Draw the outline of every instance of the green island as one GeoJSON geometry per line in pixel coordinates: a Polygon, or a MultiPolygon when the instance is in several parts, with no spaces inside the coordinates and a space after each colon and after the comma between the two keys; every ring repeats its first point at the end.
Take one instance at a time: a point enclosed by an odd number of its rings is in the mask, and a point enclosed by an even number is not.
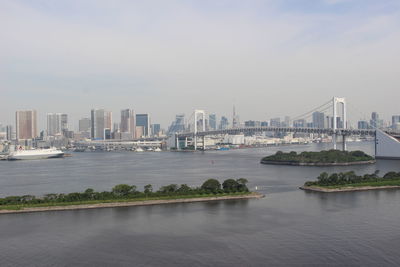
{"type": "Polygon", "coordinates": [[[32,212],[37,211],[65,210],[129,206],[149,205],[175,203],[219,200],[232,199],[240,199],[259,198],[264,196],[254,192],[250,192],[247,186],[248,181],[243,177],[238,179],[227,179],[221,184],[217,179],[208,179],[199,187],[192,188],[186,184],[179,185],[173,184],[162,186],[158,191],[153,191],[153,186],[149,184],[145,186],[143,191],[138,191],[136,185],[121,184],[114,186],[111,191],[96,192],[91,187],[82,192],[77,192],[65,194],[48,194],[38,197],[32,195],[16,196],[9,196],[4,198],[0,198],[0,213],[32,212]]]}
{"type": "Polygon", "coordinates": [[[379,177],[379,170],[372,174],[356,175],[354,171],[348,171],[350,172],[333,173],[329,175],[328,173],[324,172],[317,177],[317,181],[308,181],[300,188],[304,190],[323,192],[334,192],[357,191],[365,190],[388,189],[400,188],[400,172],[389,172],[384,175],[385,176],[379,177]]]}
{"type": "Polygon", "coordinates": [[[359,150],[355,151],[347,151],[335,150],[331,150],[316,152],[304,152],[298,153],[294,151],[286,153],[280,151],[276,152],[276,154],[262,158],[261,163],[264,164],[283,165],[306,166],[344,166],[348,165],[369,164],[375,163],[375,159],[371,156],[359,150]]]}

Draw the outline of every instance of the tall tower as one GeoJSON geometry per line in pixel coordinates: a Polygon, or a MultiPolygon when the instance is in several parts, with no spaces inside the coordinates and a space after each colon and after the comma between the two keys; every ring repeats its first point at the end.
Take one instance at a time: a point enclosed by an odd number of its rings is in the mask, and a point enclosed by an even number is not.
{"type": "Polygon", "coordinates": [[[16,139],[19,140],[24,140],[33,139],[37,137],[38,136],[37,127],[37,114],[36,110],[25,110],[23,111],[16,111],[16,139]]]}

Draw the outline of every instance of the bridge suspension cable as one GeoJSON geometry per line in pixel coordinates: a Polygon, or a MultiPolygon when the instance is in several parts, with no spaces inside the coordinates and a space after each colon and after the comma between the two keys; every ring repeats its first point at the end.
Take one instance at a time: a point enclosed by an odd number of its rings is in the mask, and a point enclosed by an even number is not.
{"type": "Polygon", "coordinates": [[[294,121],[299,119],[306,118],[309,116],[307,115],[312,115],[313,112],[320,111],[323,107],[324,109],[324,111],[332,107],[332,100],[330,100],[325,103],[307,112],[295,117],[290,119],[290,121],[294,121]]]}

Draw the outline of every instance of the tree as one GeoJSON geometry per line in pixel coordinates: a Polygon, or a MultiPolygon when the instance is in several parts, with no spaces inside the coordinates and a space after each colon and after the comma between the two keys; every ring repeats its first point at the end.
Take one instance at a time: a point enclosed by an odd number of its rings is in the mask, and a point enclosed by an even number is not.
{"type": "Polygon", "coordinates": [[[239,178],[238,180],[237,178],[238,186],[238,191],[243,192],[248,192],[249,190],[247,186],[248,180],[244,178],[239,178]]]}
{"type": "Polygon", "coordinates": [[[125,197],[129,195],[131,193],[135,192],[136,188],[136,186],[132,186],[125,184],[120,184],[113,187],[112,192],[113,193],[117,196],[120,196],[125,197]]]}
{"type": "Polygon", "coordinates": [[[236,180],[232,179],[228,179],[224,181],[222,185],[223,186],[223,190],[226,192],[237,192],[238,190],[239,184],[236,180]]]}
{"type": "Polygon", "coordinates": [[[160,188],[159,192],[164,193],[175,193],[177,191],[178,187],[178,185],[176,184],[169,184],[171,185],[164,186],[160,188]]]}
{"type": "Polygon", "coordinates": [[[144,193],[147,194],[152,193],[153,192],[153,188],[151,184],[147,184],[149,185],[145,185],[144,188],[144,193]]]}
{"type": "Polygon", "coordinates": [[[201,189],[205,190],[206,192],[219,193],[217,192],[221,189],[221,185],[219,181],[215,179],[209,179],[203,183],[201,187],[201,189]]]}
{"type": "Polygon", "coordinates": [[[180,184],[182,185],[178,188],[177,192],[181,193],[186,194],[192,191],[192,187],[191,189],[187,184],[180,184]]]}

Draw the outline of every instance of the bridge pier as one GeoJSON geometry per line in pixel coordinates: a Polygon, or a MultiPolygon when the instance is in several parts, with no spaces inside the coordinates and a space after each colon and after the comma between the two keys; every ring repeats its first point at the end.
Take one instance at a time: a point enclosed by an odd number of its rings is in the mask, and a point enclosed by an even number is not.
{"type": "Polygon", "coordinates": [[[332,135],[333,149],[336,150],[337,149],[336,134],[334,134],[332,135]]]}
{"type": "Polygon", "coordinates": [[[346,143],[346,135],[343,134],[342,136],[343,140],[342,146],[342,150],[345,151],[347,150],[346,143]]]}
{"type": "Polygon", "coordinates": [[[179,137],[176,133],[176,136],[175,143],[176,141],[175,146],[178,151],[180,149],[179,146],[179,137]]]}
{"type": "Polygon", "coordinates": [[[194,138],[194,150],[197,151],[197,136],[195,133],[194,138]]]}
{"type": "Polygon", "coordinates": [[[189,138],[185,137],[185,147],[189,146],[188,145],[188,139],[189,138]]]}

